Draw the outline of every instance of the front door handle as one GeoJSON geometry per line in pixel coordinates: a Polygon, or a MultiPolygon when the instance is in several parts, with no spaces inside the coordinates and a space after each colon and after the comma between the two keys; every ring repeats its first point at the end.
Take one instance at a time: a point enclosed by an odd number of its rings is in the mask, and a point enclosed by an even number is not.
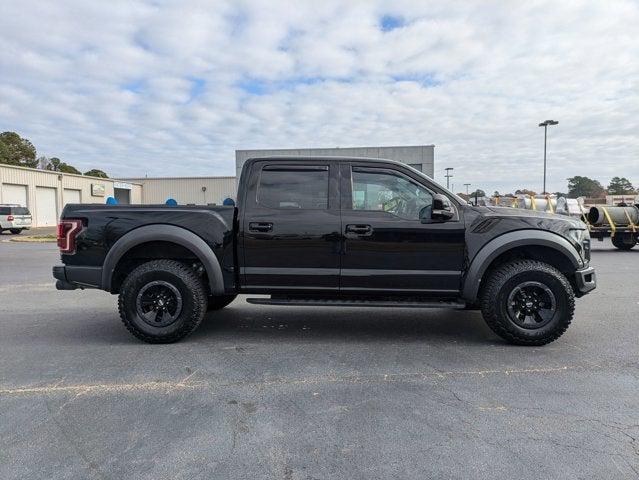
{"type": "Polygon", "coordinates": [[[273,224],[269,222],[250,222],[249,225],[249,231],[256,232],[268,232],[272,230],[273,226],[273,224]]]}
{"type": "Polygon", "coordinates": [[[359,224],[350,224],[346,226],[345,233],[349,233],[354,234],[360,236],[371,236],[373,232],[373,229],[371,225],[359,224]]]}

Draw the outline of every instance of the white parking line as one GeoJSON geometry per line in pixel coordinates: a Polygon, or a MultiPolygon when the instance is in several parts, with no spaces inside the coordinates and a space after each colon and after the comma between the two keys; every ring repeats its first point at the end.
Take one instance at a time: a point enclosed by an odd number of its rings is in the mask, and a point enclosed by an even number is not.
{"type": "Polygon", "coordinates": [[[0,285],[0,292],[6,292],[18,290],[44,290],[55,289],[55,283],[51,282],[45,283],[18,284],[0,285]]]}

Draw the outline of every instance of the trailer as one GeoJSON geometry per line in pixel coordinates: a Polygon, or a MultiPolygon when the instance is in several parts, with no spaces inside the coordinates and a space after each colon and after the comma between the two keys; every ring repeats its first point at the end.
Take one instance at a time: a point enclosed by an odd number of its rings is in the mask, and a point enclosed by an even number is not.
{"type": "Polygon", "coordinates": [[[586,206],[584,197],[573,198],[559,197],[547,194],[545,195],[518,195],[514,197],[494,197],[490,199],[484,199],[485,205],[503,206],[541,211],[548,213],[571,216],[580,219],[586,224],[592,238],[602,241],[609,236],[614,246],[621,250],[629,250],[639,243],[639,196],[609,197],[622,201],[615,205],[598,205],[586,206]]]}
{"type": "Polygon", "coordinates": [[[582,206],[582,219],[587,226],[589,230],[591,238],[596,238],[600,241],[609,236],[612,242],[615,247],[621,250],[631,250],[639,241],[639,205],[620,205],[616,206],[598,205],[591,207],[587,212],[582,206]]]}

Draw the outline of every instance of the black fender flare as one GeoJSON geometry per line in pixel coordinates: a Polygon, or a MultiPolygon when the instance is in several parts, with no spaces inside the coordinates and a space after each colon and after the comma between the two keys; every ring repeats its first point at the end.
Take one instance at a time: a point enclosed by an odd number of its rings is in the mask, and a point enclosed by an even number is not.
{"type": "Polygon", "coordinates": [[[568,258],[576,270],[583,266],[582,259],[573,245],[565,238],[557,234],[548,231],[527,229],[507,233],[495,238],[484,245],[471,261],[464,277],[462,292],[462,298],[469,302],[475,302],[479,291],[481,281],[487,269],[494,259],[503,253],[516,247],[532,245],[550,247],[568,258]]]}
{"type": "Polygon", "coordinates": [[[129,232],[118,239],[108,253],[103,264],[101,283],[104,290],[111,291],[112,280],[115,269],[122,256],[132,248],[143,243],[155,241],[165,241],[175,243],[189,249],[202,263],[206,270],[209,281],[209,287],[212,294],[220,295],[224,293],[224,284],[221,267],[217,258],[208,244],[200,237],[186,229],[171,225],[162,225],[156,224],[137,228],[129,232]]]}

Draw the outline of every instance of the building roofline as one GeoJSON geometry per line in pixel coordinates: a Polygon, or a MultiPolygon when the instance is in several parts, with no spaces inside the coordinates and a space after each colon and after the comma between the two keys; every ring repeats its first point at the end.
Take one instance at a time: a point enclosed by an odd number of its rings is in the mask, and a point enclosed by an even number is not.
{"type": "Polygon", "coordinates": [[[99,180],[102,181],[112,181],[110,182],[118,181],[118,179],[112,178],[106,178],[90,176],[79,174],[75,174],[34,168],[12,165],[4,164],[0,164],[0,168],[4,167],[9,168],[31,172],[42,173],[47,174],[60,175],[79,178],[99,180]]]}
{"type": "Polygon", "coordinates": [[[235,179],[237,176],[190,176],[186,177],[135,177],[117,178],[113,180],[123,182],[134,181],[157,180],[187,180],[196,179],[200,180],[217,179],[235,179]]]}

